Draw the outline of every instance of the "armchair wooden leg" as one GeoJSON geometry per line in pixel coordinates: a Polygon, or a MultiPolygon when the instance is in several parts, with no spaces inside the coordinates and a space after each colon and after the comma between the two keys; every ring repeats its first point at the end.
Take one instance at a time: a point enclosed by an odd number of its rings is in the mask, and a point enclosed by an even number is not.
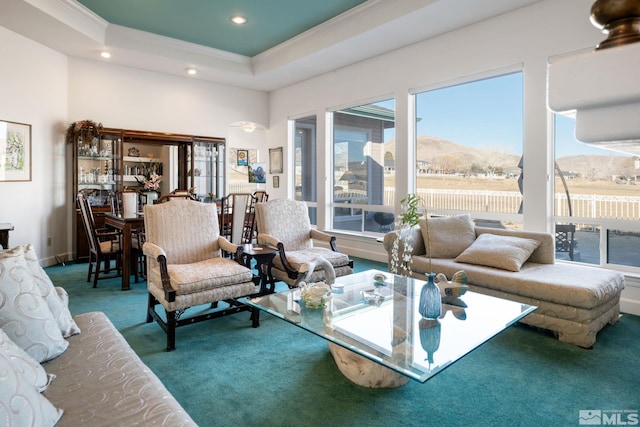
{"type": "Polygon", "coordinates": [[[154,296],[150,293],[148,295],[148,305],[147,310],[146,323],[151,323],[153,320],[152,311],[156,308],[154,308],[157,302],[154,296]]]}
{"type": "Polygon", "coordinates": [[[167,352],[175,350],[175,335],[177,323],[176,316],[176,311],[166,311],[165,309],[166,313],[167,323],[166,327],[167,341],[167,345],[166,350],[167,352]]]}
{"type": "Polygon", "coordinates": [[[255,328],[259,327],[259,318],[260,310],[254,307],[251,310],[251,316],[250,318],[252,322],[252,327],[255,328]]]}

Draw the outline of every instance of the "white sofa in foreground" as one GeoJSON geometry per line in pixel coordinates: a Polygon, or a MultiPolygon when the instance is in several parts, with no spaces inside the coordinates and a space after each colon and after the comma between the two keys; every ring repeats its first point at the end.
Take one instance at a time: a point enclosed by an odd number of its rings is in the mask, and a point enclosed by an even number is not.
{"type": "Polygon", "coordinates": [[[166,426],[197,426],[194,422],[156,376],[140,359],[103,312],[95,312],[82,314],[72,317],[68,309],[68,294],[61,288],[55,287],[40,265],[32,245],[0,251],[0,424],[11,426],[126,426],[143,425],[166,426]]]}
{"type": "MultiPolygon", "coordinates": [[[[522,323],[552,331],[557,334],[559,340],[587,348],[592,347],[596,340],[596,334],[607,324],[614,324],[619,319],[620,296],[624,286],[624,276],[620,273],[600,268],[567,263],[555,263],[554,236],[550,234],[503,229],[475,227],[467,214],[448,218],[429,218],[429,231],[431,251],[431,272],[446,274],[450,278],[456,271],[463,270],[468,274],[469,290],[537,306],[537,310],[523,319],[522,323]]],[[[420,225],[411,230],[413,242],[411,274],[420,279],[429,271],[429,259],[425,245],[426,223],[423,218],[420,225]]],[[[384,236],[384,246],[388,253],[391,266],[393,241],[397,238],[396,232],[390,232],[384,236]]]]}
{"type": "Polygon", "coordinates": [[[63,414],[56,426],[125,426],[142,425],[165,426],[197,426],[194,422],[152,371],[139,358],[103,312],[92,312],[73,316],[82,333],[68,338],[69,346],[63,354],[42,364],[47,373],[56,376],[43,394],[55,407],[63,410],[63,414]]]}

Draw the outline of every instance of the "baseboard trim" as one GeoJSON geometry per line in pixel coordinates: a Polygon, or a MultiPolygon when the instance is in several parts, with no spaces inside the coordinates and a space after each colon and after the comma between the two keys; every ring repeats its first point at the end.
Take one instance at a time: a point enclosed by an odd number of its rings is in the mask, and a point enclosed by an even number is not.
{"type": "Polygon", "coordinates": [[[62,253],[44,258],[40,259],[40,262],[43,267],[48,267],[64,263],[70,263],[73,259],[71,251],[66,253],[62,253]]]}
{"type": "Polygon", "coordinates": [[[635,315],[640,316],[640,300],[636,300],[625,298],[621,298],[620,303],[620,310],[622,313],[631,314],[635,315]]]}

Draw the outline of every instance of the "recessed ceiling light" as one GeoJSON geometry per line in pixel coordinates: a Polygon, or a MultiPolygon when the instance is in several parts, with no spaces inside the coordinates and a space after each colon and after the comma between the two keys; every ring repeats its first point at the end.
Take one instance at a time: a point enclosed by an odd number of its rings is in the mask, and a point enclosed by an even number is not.
{"type": "Polygon", "coordinates": [[[111,56],[111,54],[110,53],[106,51],[102,51],[101,54],[102,57],[105,58],[110,58],[111,56]]]}
{"type": "Polygon", "coordinates": [[[230,18],[232,22],[239,25],[243,24],[247,22],[247,18],[243,16],[237,15],[230,18]]]}
{"type": "Polygon", "coordinates": [[[190,75],[194,75],[198,72],[193,68],[186,68],[186,72],[190,75]]]}

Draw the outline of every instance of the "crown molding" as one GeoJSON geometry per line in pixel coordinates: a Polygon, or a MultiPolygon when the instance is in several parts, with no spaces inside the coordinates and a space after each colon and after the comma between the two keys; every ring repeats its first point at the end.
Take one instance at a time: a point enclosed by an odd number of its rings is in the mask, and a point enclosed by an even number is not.
{"type": "Polygon", "coordinates": [[[257,55],[252,58],[254,74],[258,75],[269,72],[293,62],[340,44],[389,22],[430,6],[439,0],[370,0],[359,5],[268,50],[257,55]]]}

